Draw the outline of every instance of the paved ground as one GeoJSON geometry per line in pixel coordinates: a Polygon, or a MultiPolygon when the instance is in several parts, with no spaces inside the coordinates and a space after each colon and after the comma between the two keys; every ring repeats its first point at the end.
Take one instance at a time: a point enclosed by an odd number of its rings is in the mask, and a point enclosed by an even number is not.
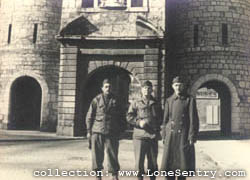
{"type": "Polygon", "coordinates": [[[45,132],[35,131],[27,131],[21,130],[23,131],[17,130],[0,130],[0,142],[20,141],[44,141],[44,140],[48,141],[53,140],[51,141],[60,140],[65,140],[80,139],[84,139],[81,137],[76,137],[60,136],[56,135],[56,133],[45,132]]]}
{"type": "MultiPolygon", "coordinates": [[[[24,135],[18,140],[22,139],[22,141],[1,141],[1,135],[0,138],[0,179],[19,180],[26,179],[24,180],[35,179],[42,180],[47,179],[51,180],[70,179],[90,179],[90,177],[72,177],[54,176],[60,174],[64,170],[69,172],[71,170],[79,170],[83,173],[91,171],[91,156],[86,139],[77,139],[71,140],[67,139],[53,140],[55,141],[42,140],[43,135],[39,134],[40,141],[29,141],[30,137],[25,140],[24,135]],[[48,175],[55,175],[52,177],[36,177],[33,175],[35,170],[45,170],[48,175]],[[50,168],[52,172],[50,174],[50,168]]],[[[204,170],[216,171],[216,179],[223,180],[229,179],[238,180],[250,180],[250,176],[244,177],[228,178],[224,177],[225,170],[234,170],[233,174],[237,170],[242,170],[250,172],[250,140],[206,140],[198,141],[196,145],[197,165],[197,169],[204,170]]],[[[120,149],[119,158],[121,165],[121,170],[133,170],[134,164],[133,146],[131,140],[122,140],[120,143],[120,149]]],[[[210,172],[208,177],[195,177],[190,179],[197,180],[203,180],[212,179],[212,175],[210,172]]],[[[159,157],[158,162],[161,163],[162,151],[162,142],[159,145],[159,157]]],[[[130,177],[124,176],[119,179],[135,179],[135,177],[130,177]]],[[[104,177],[104,179],[110,179],[110,177],[104,177]]],[[[104,175],[106,175],[106,168],[104,171],[104,175]]],[[[43,176],[45,172],[41,172],[43,176]]],[[[204,176],[204,171],[202,173],[204,176]]]]}

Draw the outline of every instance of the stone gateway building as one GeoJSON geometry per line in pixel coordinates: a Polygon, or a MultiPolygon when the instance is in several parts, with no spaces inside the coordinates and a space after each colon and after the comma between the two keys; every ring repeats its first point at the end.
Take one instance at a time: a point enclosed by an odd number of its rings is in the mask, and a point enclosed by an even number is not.
{"type": "Polygon", "coordinates": [[[66,136],[81,136],[86,134],[85,116],[90,103],[94,96],[100,92],[100,86],[103,78],[111,78],[114,92],[118,97],[126,109],[129,103],[140,95],[139,88],[141,82],[146,79],[152,81],[154,86],[154,96],[164,105],[165,98],[171,94],[171,79],[177,74],[184,75],[189,82],[189,90],[197,99],[201,127],[200,131],[210,136],[214,134],[223,136],[240,135],[250,135],[250,9],[250,0],[231,1],[225,0],[217,1],[209,0],[68,0],[0,0],[0,129],[49,131],[66,136]]]}

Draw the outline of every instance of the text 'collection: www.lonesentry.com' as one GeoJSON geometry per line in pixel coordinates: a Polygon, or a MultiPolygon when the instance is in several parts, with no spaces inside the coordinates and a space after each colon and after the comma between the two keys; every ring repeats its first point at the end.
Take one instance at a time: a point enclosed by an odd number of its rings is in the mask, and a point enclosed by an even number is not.
{"type": "MultiPolygon", "coordinates": [[[[149,170],[147,170],[143,176],[148,177],[154,176],[165,177],[177,176],[192,177],[208,177],[212,179],[216,178],[217,177],[246,177],[247,175],[245,170],[226,170],[222,172],[223,171],[211,170],[201,170],[197,169],[196,171],[182,171],[178,169],[174,171],[155,171],[153,172],[149,170]]],[[[49,169],[38,170],[34,170],[33,172],[33,176],[38,177],[81,177],[108,176],[110,175],[108,171],[97,171],[77,170],[67,170],[55,169],[51,169],[47,168],[49,169]]],[[[134,176],[134,177],[138,176],[139,172],[138,171],[128,170],[122,170],[118,171],[118,176],[127,176],[129,177],[134,176]]]]}

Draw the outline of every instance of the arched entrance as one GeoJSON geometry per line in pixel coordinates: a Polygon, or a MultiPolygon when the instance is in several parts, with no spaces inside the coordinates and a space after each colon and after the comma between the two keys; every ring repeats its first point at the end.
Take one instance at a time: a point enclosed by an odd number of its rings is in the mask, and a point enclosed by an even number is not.
{"type": "Polygon", "coordinates": [[[101,92],[102,81],[106,78],[110,78],[112,85],[112,92],[117,96],[119,103],[124,107],[122,107],[124,110],[124,114],[128,107],[129,95],[129,86],[131,81],[130,77],[130,73],[126,70],[112,65],[110,66],[106,66],[98,68],[91,73],[89,75],[87,79],[83,83],[82,81],[83,85],[82,91],[80,97],[80,101],[78,104],[79,106],[77,110],[77,116],[74,129],[75,129],[75,135],[80,136],[86,133],[85,118],[91,102],[95,96],[101,92]]]}
{"type": "Polygon", "coordinates": [[[227,136],[231,135],[231,97],[230,92],[228,88],[224,83],[214,80],[213,81],[209,81],[205,83],[197,90],[196,94],[197,102],[197,106],[199,114],[200,124],[200,131],[201,135],[204,134],[213,134],[218,135],[227,136]]]}
{"type": "Polygon", "coordinates": [[[39,84],[34,78],[26,76],[24,76],[15,80],[11,87],[10,109],[9,118],[9,122],[8,129],[23,130],[39,130],[40,128],[41,106],[41,94],[42,96],[41,88],[39,84]]]}

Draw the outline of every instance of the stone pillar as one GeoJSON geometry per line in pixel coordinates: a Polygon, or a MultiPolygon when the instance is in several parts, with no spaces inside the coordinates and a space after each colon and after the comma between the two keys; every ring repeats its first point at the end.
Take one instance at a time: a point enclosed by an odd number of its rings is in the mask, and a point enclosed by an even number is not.
{"type": "Polygon", "coordinates": [[[160,65],[159,60],[159,49],[157,48],[150,48],[150,47],[146,45],[145,49],[144,62],[144,80],[149,80],[153,83],[154,89],[154,93],[155,97],[159,100],[161,97],[160,91],[161,87],[159,87],[161,82],[161,78],[159,68],[160,65]]]}
{"type": "Polygon", "coordinates": [[[58,118],[57,131],[57,135],[72,136],[74,136],[74,126],[75,116],[76,98],[75,100],[76,94],[76,82],[77,64],[78,52],[79,52],[77,47],[61,47],[60,58],[60,63],[59,84],[59,89],[58,110],[58,118]]]}

